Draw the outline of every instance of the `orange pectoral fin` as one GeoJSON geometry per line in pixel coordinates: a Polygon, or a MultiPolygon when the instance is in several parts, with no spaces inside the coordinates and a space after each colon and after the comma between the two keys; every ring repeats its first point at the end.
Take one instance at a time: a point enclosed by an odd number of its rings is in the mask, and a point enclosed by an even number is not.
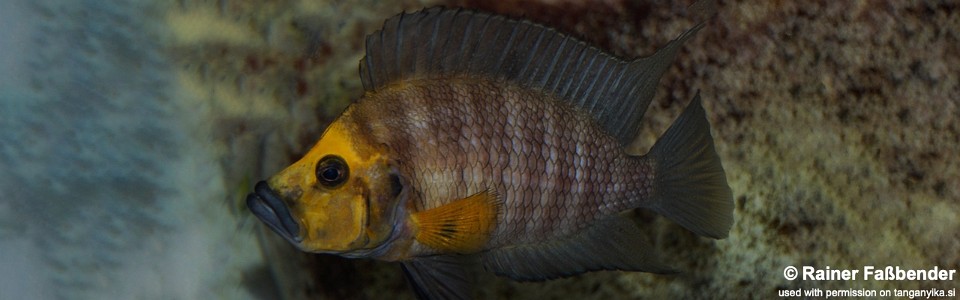
{"type": "Polygon", "coordinates": [[[412,218],[418,229],[415,236],[416,240],[425,245],[449,253],[459,253],[464,254],[480,251],[496,227],[501,202],[494,193],[484,191],[435,208],[413,214],[412,218]]]}

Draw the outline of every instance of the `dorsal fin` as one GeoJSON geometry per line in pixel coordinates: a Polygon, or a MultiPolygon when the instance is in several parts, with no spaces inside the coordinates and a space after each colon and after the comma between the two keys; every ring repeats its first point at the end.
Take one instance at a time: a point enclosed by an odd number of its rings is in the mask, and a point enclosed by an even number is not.
{"type": "Polygon", "coordinates": [[[623,144],[627,144],[636,136],[640,120],[651,100],[660,77],[670,65],[681,44],[703,26],[702,22],[687,31],[651,56],[627,62],[614,57],[569,36],[531,22],[473,11],[435,7],[408,14],[404,13],[388,19],[381,30],[366,37],[366,54],[360,64],[361,80],[366,91],[375,91],[389,84],[402,80],[440,78],[463,76],[487,76],[493,79],[506,80],[525,87],[539,89],[590,113],[604,129],[623,144]]]}

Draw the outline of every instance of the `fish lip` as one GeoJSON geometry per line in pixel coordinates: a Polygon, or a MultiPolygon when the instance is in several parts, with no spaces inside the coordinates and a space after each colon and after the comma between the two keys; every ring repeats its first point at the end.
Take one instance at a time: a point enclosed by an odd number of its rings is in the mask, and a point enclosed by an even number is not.
{"type": "Polygon", "coordinates": [[[247,197],[247,205],[251,212],[259,219],[266,224],[275,232],[287,240],[294,244],[299,244],[302,240],[299,234],[299,225],[290,213],[288,208],[281,199],[269,186],[265,181],[259,181],[255,186],[254,193],[250,193],[247,197]]]}

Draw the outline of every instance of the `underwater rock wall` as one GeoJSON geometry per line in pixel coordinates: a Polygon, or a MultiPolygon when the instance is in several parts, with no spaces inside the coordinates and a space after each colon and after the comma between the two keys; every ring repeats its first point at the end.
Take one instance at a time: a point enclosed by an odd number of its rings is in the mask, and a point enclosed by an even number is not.
{"type": "Polygon", "coordinates": [[[846,269],[893,266],[916,269],[959,269],[960,265],[960,167],[953,158],[960,146],[960,55],[960,15],[955,4],[943,1],[883,1],[845,2],[817,1],[782,5],[725,5],[703,43],[704,52],[681,62],[690,66],[686,74],[703,74],[701,78],[717,94],[715,105],[705,104],[714,117],[715,132],[722,141],[717,147],[725,161],[737,201],[737,223],[730,239],[717,244],[723,254],[717,270],[726,270],[709,282],[715,291],[732,296],[739,292],[728,288],[734,285],[762,296],[775,295],[776,288],[956,289],[958,281],[786,281],[781,274],[786,266],[846,269]]]}
{"type": "MultiPolygon", "coordinates": [[[[814,1],[801,4],[734,2],[719,3],[717,17],[687,44],[662,82],[654,103],[645,116],[644,138],[636,145],[635,152],[646,152],[698,89],[701,93],[736,201],[736,223],[729,238],[717,241],[699,238],[666,220],[641,212],[641,217],[658,247],[683,273],[669,276],[634,273],[601,272],[548,282],[523,284],[489,276],[482,278],[480,295],[489,298],[579,298],[666,297],[703,298],[776,297],[778,290],[802,288],[841,289],[904,289],[953,288],[950,282],[844,281],[789,281],[782,276],[787,266],[862,270],[866,266],[901,266],[905,268],[960,268],[960,197],[958,167],[953,161],[960,138],[957,41],[958,15],[955,7],[943,2],[900,2],[894,1],[840,2],[814,1]]],[[[497,12],[541,22],[573,34],[623,57],[646,56],[693,24],[685,3],[639,3],[632,1],[452,1],[447,4],[497,12]]],[[[318,262],[315,281],[337,289],[314,288],[313,292],[334,298],[352,295],[394,297],[389,294],[370,294],[369,290],[406,292],[395,266],[321,256],[307,259],[318,262]]],[[[395,12],[388,12],[378,17],[383,20],[395,12]]]]}
{"type": "MultiPolygon", "coordinates": [[[[957,8],[943,2],[838,2],[816,1],[801,4],[732,2],[720,3],[717,17],[683,48],[645,117],[644,137],[635,149],[643,153],[668,126],[698,89],[701,93],[736,201],[736,223],[728,239],[715,241],[699,238],[664,219],[641,213],[653,241],[683,273],[669,276],[634,273],[601,272],[548,282],[522,284],[488,276],[482,279],[482,297],[540,298],[705,297],[738,298],[744,295],[761,298],[775,297],[780,289],[812,288],[831,289],[903,289],[954,288],[951,282],[883,281],[789,281],[782,276],[787,266],[862,270],[864,266],[960,269],[959,172],[952,159],[960,142],[957,37],[957,8]]],[[[630,1],[451,1],[456,5],[523,17],[557,27],[625,57],[646,56],[693,24],[684,4],[651,3],[641,4],[630,1]]],[[[352,262],[345,268],[337,258],[324,257],[317,281],[342,283],[323,275],[334,268],[353,277],[332,295],[394,296],[368,292],[403,289],[399,276],[384,275],[398,270],[378,263],[352,262]]]]}
{"type": "MultiPolygon", "coordinates": [[[[683,3],[620,1],[270,1],[127,1],[108,4],[95,1],[13,1],[0,3],[0,163],[0,262],[0,298],[61,298],[262,298],[319,299],[412,297],[395,264],[300,253],[271,234],[247,212],[241,200],[255,181],[269,176],[305,152],[322,131],[324,125],[362,92],[356,66],[362,55],[363,38],[396,12],[442,3],[525,17],[558,28],[625,57],[647,55],[694,24],[683,3]]],[[[865,265],[960,269],[960,170],[954,158],[960,146],[960,37],[960,14],[955,4],[944,1],[911,2],[891,1],[774,3],[722,1],[716,17],[683,47],[646,114],[637,152],[645,152],[699,89],[736,202],[735,224],[727,240],[703,239],[653,214],[639,212],[641,222],[663,255],[683,272],[677,275],[601,272],[541,283],[517,283],[487,275],[481,278],[480,297],[584,299],[655,298],[773,298],[781,288],[956,288],[954,282],[788,281],[781,274],[787,265],[859,269],[865,265]]]]}

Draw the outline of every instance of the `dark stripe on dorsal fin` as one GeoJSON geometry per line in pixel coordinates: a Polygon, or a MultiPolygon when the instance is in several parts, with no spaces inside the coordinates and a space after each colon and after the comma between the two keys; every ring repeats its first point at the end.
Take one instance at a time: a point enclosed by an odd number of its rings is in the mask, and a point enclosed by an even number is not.
{"type": "Polygon", "coordinates": [[[436,7],[409,14],[404,13],[387,20],[381,30],[366,37],[366,55],[360,62],[361,80],[366,91],[375,91],[399,80],[446,78],[461,76],[487,76],[493,79],[506,80],[525,87],[539,89],[571,103],[591,114],[604,129],[623,144],[627,144],[636,136],[640,121],[653,96],[660,77],[670,65],[682,43],[704,26],[702,22],[687,31],[651,56],[628,62],[616,58],[567,35],[531,22],[462,9],[448,9],[436,7]]]}

